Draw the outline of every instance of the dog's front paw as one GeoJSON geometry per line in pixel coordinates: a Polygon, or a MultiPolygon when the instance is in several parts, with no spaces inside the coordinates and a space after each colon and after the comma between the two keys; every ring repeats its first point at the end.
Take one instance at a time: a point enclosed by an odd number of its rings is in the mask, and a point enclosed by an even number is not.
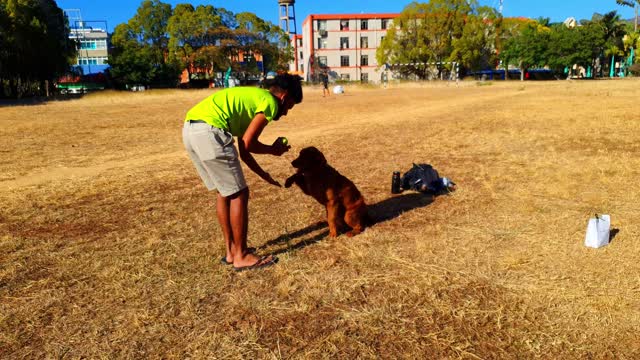
{"type": "Polygon", "coordinates": [[[292,186],[295,181],[295,175],[293,175],[286,179],[284,186],[286,188],[288,188],[292,186]]]}
{"type": "Polygon", "coordinates": [[[363,231],[354,229],[349,231],[348,231],[344,234],[348,237],[352,237],[361,233],[363,231]]]}

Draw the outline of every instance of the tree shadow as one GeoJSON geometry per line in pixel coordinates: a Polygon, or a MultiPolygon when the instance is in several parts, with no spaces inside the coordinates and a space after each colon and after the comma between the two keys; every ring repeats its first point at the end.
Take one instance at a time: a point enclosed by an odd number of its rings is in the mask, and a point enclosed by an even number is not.
{"type": "MultiPolygon", "coordinates": [[[[411,194],[398,195],[388,198],[374,204],[368,205],[368,212],[373,222],[369,227],[375,226],[380,223],[393,219],[408,211],[423,207],[430,205],[439,194],[409,193],[411,194]]],[[[276,255],[289,252],[315,244],[326,239],[329,233],[327,221],[322,221],[307,226],[291,233],[283,234],[274,239],[268,241],[256,249],[260,250],[270,246],[286,243],[288,246],[270,253],[276,255]],[[325,228],[325,230],[309,238],[304,238],[304,236],[325,228]],[[296,242],[291,242],[299,238],[303,238],[296,242]]]]}
{"type": "Polygon", "coordinates": [[[78,99],[82,98],[85,94],[55,94],[48,97],[41,96],[33,97],[27,97],[18,99],[4,98],[0,98],[0,107],[21,106],[28,106],[41,105],[49,102],[62,101],[66,101],[78,99]]]}

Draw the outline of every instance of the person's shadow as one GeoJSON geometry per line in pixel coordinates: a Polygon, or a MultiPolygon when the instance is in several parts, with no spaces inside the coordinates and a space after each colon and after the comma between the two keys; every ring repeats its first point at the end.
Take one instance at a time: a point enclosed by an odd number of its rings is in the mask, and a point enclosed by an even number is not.
{"type": "MultiPolygon", "coordinates": [[[[393,196],[374,204],[368,205],[368,212],[373,222],[369,227],[396,218],[405,212],[430,205],[438,194],[410,193],[406,194],[393,196]]],[[[321,221],[307,226],[303,228],[290,233],[283,234],[274,239],[270,240],[258,247],[258,250],[271,246],[286,243],[287,246],[272,253],[274,255],[280,254],[303,248],[307,246],[312,245],[326,239],[329,233],[328,226],[326,221],[321,221]],[[320,230],[324,230],[306,239],[305,236],[320,230]]]]}

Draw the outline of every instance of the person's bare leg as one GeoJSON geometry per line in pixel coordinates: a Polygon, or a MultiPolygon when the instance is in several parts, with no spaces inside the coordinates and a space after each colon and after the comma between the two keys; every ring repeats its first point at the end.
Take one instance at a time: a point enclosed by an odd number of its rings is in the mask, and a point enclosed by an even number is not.
{"type": "Polygon", "coordinates": [[[218,220],[222,230],[225,242],[226,250],[225,258],[228,263],[232,263],[234,258],[232,250],[233,242],[233,237],[231,224],[230,219],[230,198],[224,197],[218,193],[217,198],[217,202],[216,207],[218,220]]]}
{"type": "MultiPolygon", "coordinates": [[[[233,263],[234,267],[239,268],[254,265],[258,265],[259,257],[248,251],[247,244],[248,222],[248,209],[249,189],[245,188],[239,192],[230,196],[230,221],[233,241],[232,246],[233,263]]],[[[264,263],[271,261],[273,257],[269,256],[262,261],[264,263]]]]}

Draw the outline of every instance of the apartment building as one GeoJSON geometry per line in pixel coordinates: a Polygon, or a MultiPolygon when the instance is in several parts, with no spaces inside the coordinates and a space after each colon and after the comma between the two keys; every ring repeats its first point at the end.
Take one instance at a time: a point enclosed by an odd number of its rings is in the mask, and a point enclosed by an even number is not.
{"type": "Polygon", "coordinates": [[[290,67],[290,71],[301,75],[305,80],[312,81],[316,79],[319,69],[327,68],[331,78],[350,81],[372,82],[376,83],[380,82],[383,76],[383,70],[376,60],[376,51],[392,22],[399,14],[390,13],[386,14],[355,14],[309,15],[302,24],[302,34],[292,38],[296,58],[290,67]]]}
{"type": "Polygon", "coordinates": [[[101,73],[108,68],[108,41],[107,24],[106,20],[96,21],[84,21],[80,9],[65,9],[64,13],[67,18],[69,25],[69,38],[76,42],[78,50],[75,65],[76,68],[80,68],[84,75],[101,73]]]}

